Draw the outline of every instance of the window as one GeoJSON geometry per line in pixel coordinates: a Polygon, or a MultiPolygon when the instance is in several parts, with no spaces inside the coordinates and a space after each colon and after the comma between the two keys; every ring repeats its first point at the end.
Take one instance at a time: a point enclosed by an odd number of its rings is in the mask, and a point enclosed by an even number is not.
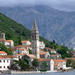
{"type": "Polygon", "coordinates": [[[5,63],[5,60],[4,61],[5,63]]]}
{"type": "Polygon", "coordinates": [[[8,69],[11,67],[7,66],[8,69]]]}
{"type": "Polygon", "coordinates": [[[5,69],[5,66],[4,67],[5,69]]]}
{"type": "Polygon", "coordinates": [[[9,60],[6,61],[9,62],[9,60]]]}
{"type": "Polygon", "coordinates": [[[1,66],[0,66],[1,69],[3,67],[1,66]]]}
{"type": "Polygon", "coordinates": [[[1,59],[0,61],[1,63],[1,59]]]}

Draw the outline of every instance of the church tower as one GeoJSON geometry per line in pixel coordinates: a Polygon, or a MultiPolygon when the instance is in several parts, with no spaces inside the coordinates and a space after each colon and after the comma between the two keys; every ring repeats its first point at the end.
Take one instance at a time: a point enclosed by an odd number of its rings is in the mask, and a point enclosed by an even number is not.
{"type": "Polygon", "coordinates": [[[34,21],[34,24],[32,28],[32,32],[31,36],[32,40],[32,52],[36,57],[38,60],[40,58],[40,54],[39,45],[39,33],[38,28],[36,24],[36,21],[34,21]]]}
{"type": "Polygon", "coordinates": [[[1,33],[1,39],[5,40],[5,33],[1,33]]]}

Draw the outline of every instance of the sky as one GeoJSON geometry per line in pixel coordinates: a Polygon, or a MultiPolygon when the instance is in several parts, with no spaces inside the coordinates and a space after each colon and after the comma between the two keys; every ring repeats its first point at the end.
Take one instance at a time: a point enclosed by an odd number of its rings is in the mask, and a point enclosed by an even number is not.
{"type": "Polygon", "coordinates": [[[75,0],[0,0],[0,7],[10,7],[20,5],[29,6],[42,5],[47,5],[52,7],[55,8],[62,10],[63,10],[67,11],[65,10],[71,11],[75,11],[75,0]]]}

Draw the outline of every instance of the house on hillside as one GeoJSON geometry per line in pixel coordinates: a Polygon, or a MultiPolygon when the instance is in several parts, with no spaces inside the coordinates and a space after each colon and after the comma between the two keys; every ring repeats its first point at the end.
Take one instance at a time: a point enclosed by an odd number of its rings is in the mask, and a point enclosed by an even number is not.
{"type": "Polygon", "coordinates": [[[43,41],[39,41],[40,45],[39,43],[40,47],[39,45],[40,49],[44,49],[45,47],[45,43],[43,41]]]}
{"type": "Polygon", "coordinates": [[[49,52],[42,52],[44,51],[40,52],[40,58],[46,58],[46,59],[50,58],[50,56],[49,52]]]}
{"type": "Polygon", "coordinates": [[[4,56],[8,54],[4,51],[0,51],[0,56],[4,56]]]}
{"type": "Polygon", "coordinates": [[[25,45],[30,46],[31,44],[31,42],[27,40],[23,41],[21,41],[22,45],[25,45]]]}
{"type": "Polygon", "coordinates": [[[54,59],[60,59],[61,57],[61,55],[59,54],[53,54],[50,56],[54,59]]]}
{"type": "Polygon", "coordinates": [[[16,50],[16,54],[29,54],[29,51],[24,48],[19,48],[16,50]]]}
{"type": "Polygon", "coordinates": [[[57,53],[55,49],[53,49],[46,47],[45,50],[48,51],[52,54],[56,54],[57,53]]]}
{"type": "Polygon", "coordinates": [[[54,59],[54,69],[57,70],[65,70],[66,68],[66,62],[68,61],[61,59],[54,59]]]}
{"type": "Polygon", "coordinates": [[[9,55],[5,56],[0,56],[0,71],[6,71],[10,70],[11,65],[13,64],[13,59],[14,61],[16,57],[12,56],[7,56],[9,55]]]}
{"type": "Polygon", "coordinates": [[[13,40],[6,40],[5,37],[5,33],[1,33],[1,36],[0,43],[4,44],[7,48],[13,48],[14,47],[14,43],[13,40]]]}

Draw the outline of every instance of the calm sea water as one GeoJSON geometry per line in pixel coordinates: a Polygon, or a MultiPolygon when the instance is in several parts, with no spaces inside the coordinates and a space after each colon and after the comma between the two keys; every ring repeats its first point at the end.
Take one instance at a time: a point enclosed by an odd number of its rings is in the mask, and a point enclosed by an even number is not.
{"type": "Polygon", "coordinates": [[[47,73],[35,74],[5,74],[8,75],[75,75],[75,71],[71,72],[63,72],[51,73],[47,73]]]}

